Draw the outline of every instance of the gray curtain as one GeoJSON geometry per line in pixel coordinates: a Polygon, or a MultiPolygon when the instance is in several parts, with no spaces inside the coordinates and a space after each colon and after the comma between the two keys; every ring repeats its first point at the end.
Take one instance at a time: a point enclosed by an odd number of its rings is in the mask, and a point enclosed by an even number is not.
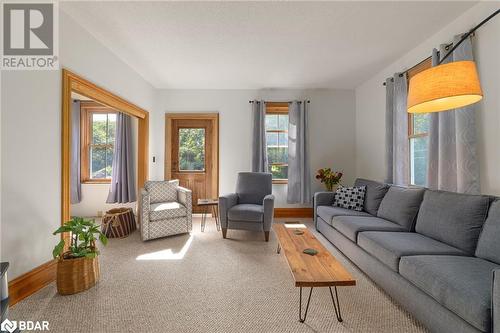
{"type": "Polygon", "coordinates": [[[268,172],[268,163],[266,145],[265,117],[266,107],[264,101],[253,101],[252,105],[253,111],[252,115],[253,117],[253,128],[252,151],[252,172],[268,172]]]}
{"type": "Polygon", "coordinates": [[[80,157],[80,101],[74,99],[72,103],[71,120],[71,153],[70,186],[70,198],[71,204],[75,204],[81,202],[81,175],[80,171],[81,166],[80,157]]]}
{"type": "Polygon", "coordinates": [[[308,140],[308,106],[307,101],[298,102],[293,100],[289,105],[288,151],[288,180],[287,203],[298,203],[302,204],[311,203],[311,187],[309,159],[308,140]]]}
{"type": "Polygon", "coordinates": [[[131,117],[122,113],[117,113],[117,118],[115,139],[115,143],[112,166],[112,176],[110,192],[107,199],[106,203],[123,203],[136,201],[136,190],[135,165],[132,143],[133,145],[131,117]]]}
{"type": "MultiPolygon", "coordinates": [[[[428,162],[428,188],[457,192],[475,194],[480,193],[479,165],[476,144],[476,135],[475,112],[477,104],[461,108],[442,112],[430,113],[428,162]]],[[[473,60],[471,39],[466,39],[444,62],[466,60],[473,60]]],[[[441,56],[447,54],[446,45],[441,45],[439,54],[435,48],[432,55],[433,67],[437,65],[441,56]]],[[[454,37],[454,43],[459,42],[461,35],[454,37]]]]}
{"type": "Polygon", "coordinates": [[[402,75],[400,73],[396,73],[393,78],[386,79],[386,182],[401,185],[407,185],[409,182],[409,164],[408,131],[407,98],[407,80],[406,73],[402,75]]]}

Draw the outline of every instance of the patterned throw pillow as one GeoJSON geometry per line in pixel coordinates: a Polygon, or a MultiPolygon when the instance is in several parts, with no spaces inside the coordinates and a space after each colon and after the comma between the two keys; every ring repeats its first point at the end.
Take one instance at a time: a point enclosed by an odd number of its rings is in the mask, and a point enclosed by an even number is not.
{"type": "Polygon", "coordinates": [[[363,211],[363,206],[366,190],[366,186],[361,186],[359,187],[339,187],[336,191],[333,206],[344,208],[357,211],[363,211]]]}

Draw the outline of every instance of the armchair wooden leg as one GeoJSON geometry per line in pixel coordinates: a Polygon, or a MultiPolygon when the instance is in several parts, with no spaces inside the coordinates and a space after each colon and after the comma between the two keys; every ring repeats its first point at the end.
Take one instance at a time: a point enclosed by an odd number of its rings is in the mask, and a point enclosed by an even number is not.
{"type": "Polygon", "coordinates": [[[269,240],[269,231],[264,231],[265,237],[265,241],[268,242],[269,240]]]}
{"type": "Polygon", "coordinates": [[[228,228],[222,228],[222,234],[224,239],[226,239],[227,229],[228,228]]]}

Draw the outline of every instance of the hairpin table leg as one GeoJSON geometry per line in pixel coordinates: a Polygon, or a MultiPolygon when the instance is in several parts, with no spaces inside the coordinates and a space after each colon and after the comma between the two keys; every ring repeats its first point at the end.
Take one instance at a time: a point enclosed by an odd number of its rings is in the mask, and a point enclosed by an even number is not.
{"type": "Polygon", "coordinates": [[[338,287],[334,286],[335,294],[335,299],[330,286],[329,289],[330,293],[334,307],[335,313],[338,321],[340,322],[344,321],[343,320],[341,315],[340,304],[338,297],[337,288],[338,287]]]}
{"type": "Polygon", "coordinates": [[[308,298],[305,310],[304,316],[302,319],[302,287],[299,287],[299,321],[302,323],[304,323],[306,319],[309,306],[312,293],[313,287],[310,288],[310,292],[308,298]]]}

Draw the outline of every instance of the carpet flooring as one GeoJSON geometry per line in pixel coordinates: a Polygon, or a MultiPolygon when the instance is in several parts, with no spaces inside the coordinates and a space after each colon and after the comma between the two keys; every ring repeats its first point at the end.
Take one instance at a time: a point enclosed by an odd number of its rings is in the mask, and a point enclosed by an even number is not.
{"type": "MultiPolygon", "coordinates": [[[[229,239],[223,240],[210,219],[204,233],[200,233],[200,219],[195,217],[192,235],[183,235],[145,242],[141,241],[138,231],[124,239],[111,239],[107,247],[103,248],[101,258],[101,280],[96,287],[77,295],[59,296],[53,283],[14,306],[9,313],[12,320],[48,320],[52,332],[260,332],[425,332],[424,328],[385,294],[319,234],[315,234],[357,279],[356,287],[342,287],[338,289],[344,320],[341,324],[335,318],[328,288],[314,288],[307,320],[303,325],[298,320],[298,288],[294,287],[292,278],[283,254],[276,254],[277,241],[272,232],[269,243],[264,242],[262,233],[228,230],[229,239]]],[[[311,220],[302,220],[311,228],[311,220]]]]}

